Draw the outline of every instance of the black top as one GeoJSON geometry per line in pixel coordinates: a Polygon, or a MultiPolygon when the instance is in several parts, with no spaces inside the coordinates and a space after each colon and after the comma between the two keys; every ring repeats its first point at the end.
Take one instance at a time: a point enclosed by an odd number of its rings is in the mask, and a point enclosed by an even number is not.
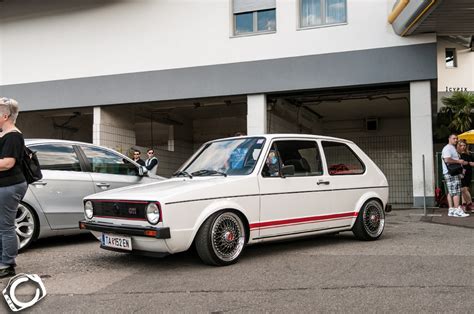
{"type": "Polygon", "coordinates": [[[152,157],[152,159],[147,159],[146,163],[145,161],[146,167],[148,170],[152,170],[158,163],[158,159],[156,157],[152,157]]]}
{"type": "MultiPolygon", "coordinates": [[[[462,153],[461,155],[460,153],[460,158],[465,161],[471,162],[474,161],[474,160],[470,154],[466,154],[462,153]]],[[[463,167],[465,170],[465,177],[471,176],[472,174],[472,168],[469,164],[467,165],[463,165],[463,167]]]]}
{"type": "Polygon", "coordinates": [[[144,166],[145,166],[145,161],[140,158],[140,159],[134,161],[137,162],[139,165],[144,166]]]}
{"type": "Polygon", "coordinates": [[[8,186],[17,184],[26,181],[21,168],[21,162],[23,155],[24,147],[24,143],[23,134],[16,132],[9,132],[0,138],[0,159],[7,158],[15,158],[16,161],[14,166],[10,169],[5,171],[0,171],[0,186],[8,186]]]}

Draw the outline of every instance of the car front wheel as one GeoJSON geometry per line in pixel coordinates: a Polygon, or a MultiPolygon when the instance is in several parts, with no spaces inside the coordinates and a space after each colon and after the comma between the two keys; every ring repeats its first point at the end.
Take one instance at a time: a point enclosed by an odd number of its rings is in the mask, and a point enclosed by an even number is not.
{"type": "Polygon", "coordinates": [[[216,213],[207,219],[201,227],[196,235],[195,244],[198,255],[205,264],[217,266],[223,266],[233,264],[237,261],[243,250],[246,240],[245,228],[241,218],[236,213],[229,211],[224,211],[216,213]]]}
{"type": "Polygon", "coordinates": [[[354,234],[357,239],[362,240],[369,241],[378,239],[381,235],[384,229],[385,223],[385,213],[382,205],[377,200],[371,200],[366,202],[360,211],[357,218],[352,230],[354,234]]]}
{"type": "Polygon", "coordinates": [[[32,209],[26,205],[21,202],[18,206],[17,213],[15,221],[16,232],[19,245],[18,246],[19,250],[25,249],[36,239],[39,229],[39,224],[35,215],[32,209]]]}

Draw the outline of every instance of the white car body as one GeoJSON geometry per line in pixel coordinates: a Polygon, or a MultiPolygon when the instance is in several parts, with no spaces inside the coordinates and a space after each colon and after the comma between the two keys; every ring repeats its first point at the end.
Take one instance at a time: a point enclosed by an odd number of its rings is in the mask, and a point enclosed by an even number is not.
{"type": "MultiPolygon", "coordinates": [[[[290,134],[273,134],[267,135],[232,138],[224,140],[260,138],[262,143],[261,151],[252,171],[246,175],[176,177],[155,183],[126,187],[85,197],[84,201],[92,201],[94,208],[102,203],[111,204],[117,209],[125,203],[129,213],[137,213],[137,209],[129,204],[157,202],[161,205],[160,222],[154,226],[142,215],[136,218],[126,218],[98,215],[80,222],[81,228],[90,229],[99,240],[103,232],[118,235],[128,235],[125,229],[140,230],[157,230],[158,236],[152,237],[129,234],[132,252],[175,253],[188,250],[193,243],[199,230],[208,219],[217,213],[228,211],[236,213],[241,219],[246,230],[246,244],[324,233],[333,233],[351,230],[356,222],[359,212],[368,201],[379,203],[383,212],[387,205],[389,189],[386,178],[382,172],[368,156],[351,141],[336,138],[312,135],[290,134]],[[320,153],[322,169],[319,175],[265,177],[262,173],[269,150],[277,147],[272,144],[292,141],[316,143],[320,153]],[[365,167],[363,173],[352,175],[349,170],[341,175],[330,174],[321,143],[341,143],[350,148],[365,167]],[[159,239],[159,233],[166,235],[159,239]]],[[[186,169],[200,154],[207,145],[218,140],[204,144],[180,169],[186,169]]],[[[374,238],[378,238],[383,230],[384,214],[380,214],[381,231],[374,238]]],[[[234,235],[225,235],[233,240],[234,235]]]]}

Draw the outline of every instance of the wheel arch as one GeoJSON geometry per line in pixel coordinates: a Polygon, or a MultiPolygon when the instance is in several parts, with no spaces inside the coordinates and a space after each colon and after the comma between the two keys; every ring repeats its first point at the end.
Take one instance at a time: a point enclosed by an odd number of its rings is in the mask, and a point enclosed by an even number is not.
{"type": "Polygon", "coordinates": [[[237,205],[233,206],[215,206],[203,212],[199,217],[196,224],[190,241],[187,246],[188,250],[194,243],[198,232],[207,219],[208,219],[213,215],[217,213],[228,211],[232,212],[236,214],[241,218],[244,225],[246,236],[246,244],[249,240],[250,234],[250,225],[249,220],[247,216],[241,208],[237,205]]]}
{"type": "Polygon", "coordinates": [[[382,195],[373,191],[371,191],[363,194],[359,199],[353,211],[359,213],[360,211],[366,203],[372,200],[376,200],[377,201],[381,204],[384,209],[387,202],[387,201],[384,202],[385,197],[382,195]]]}
{"type": "MultiPolygon", "coordinates": [[[[353,211],[357,213],[357,215],[358,215],[360,211],[366,203],[372,200],[377,200],[375,201],[379,202],[383,209],[385,206],[387,201],[383,202],[384,196],[377,193],[373,191],[369,191],[369,192],[364,193],[359,199],[353,211]]],[[[352,228],[356,222],[357,216],[356,216],[352,219],[351,228],[352,228]]]]}

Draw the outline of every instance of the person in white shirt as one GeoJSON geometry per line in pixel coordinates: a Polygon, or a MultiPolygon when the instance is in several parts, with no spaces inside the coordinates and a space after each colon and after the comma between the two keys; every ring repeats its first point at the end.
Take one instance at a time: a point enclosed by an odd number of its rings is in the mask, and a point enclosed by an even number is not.
{"type": "Polygon", "coordinates": [[[448,191],[447,197],[449,206],[448,216],[457,217],[468,217],[469,215],[460,207],[461,187],[461,182],[462,174],[451,175],[448,170],[448,165],[458,164],[463,165],[469,163],[459,158],[459,155],[456,149],[456,145],[458,141],[458,138],[456,134],[451,134],[448,139],[448,144],[443,148],[442,153],[442,158],[444,162],[442,163],[443,173],[448,191]]]}

